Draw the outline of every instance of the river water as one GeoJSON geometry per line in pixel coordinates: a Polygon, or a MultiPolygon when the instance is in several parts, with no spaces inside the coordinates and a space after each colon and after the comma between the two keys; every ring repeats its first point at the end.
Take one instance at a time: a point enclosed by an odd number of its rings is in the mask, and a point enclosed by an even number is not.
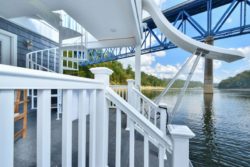
{"type": "MultiPolygon", "coordinates": [[[[194,166],[201,167],[250,167],[250,90],[221,90],[215,89],[213,96],[209,95],[203,95],[202,89],[191,89],[187,91],[180,108],[176,113],[172,123],[175,124],[185,124],[194,132],[196,136],[190,140],[190,158],[194,166]]],[[[162,102],[166,103],[169,107],[169,112],[171,109],[175,103],[179,90],[171,90],[164,98],[162,102]]],[[[158,95],[161,91],[151,91],[143,91],[148,97],[153,98],[158,95]]]]}

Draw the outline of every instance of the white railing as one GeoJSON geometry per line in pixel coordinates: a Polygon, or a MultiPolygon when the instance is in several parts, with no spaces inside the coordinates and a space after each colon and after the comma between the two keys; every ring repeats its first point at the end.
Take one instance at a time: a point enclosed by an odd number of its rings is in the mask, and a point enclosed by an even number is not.
{"type": "Polygon", "coordinates": [[[103,163],[101,154],[105,146],[101,144],[105,134],[97,133],[97,128],[101,129],[105,127],[105,121],[106,117],[102,117],[105,104],[104,84],[92,79],[85,79],[59,74],[21,68],[9,66],[0,65],[0,130],[1,134],[0,147],[0,161],[3,166],[13,167],[14,145],[14,104],[14,89],[37,89],[38,91],[37,99],[38,103],[37,110],[37,166],[50,166],[51,118],[51,114],[50,110],[51,106],[51,89],[63,89],[63,102],[62,131],[62,166],[71,166],[72,156],[72,112],[76,112],[79,113],[79,134],[78,138],[79,144],[79,158],[79,166],[85,166],[86,144],[86,116],[90,114],[91,119],[90,126],[90,160],[91,167],[97,166],[96,159],[103,164],[108,164],[104,162],[103,163]],[[78,105],[73,105],[73,100],[79,101],[78,105]],[[97,107],[97,100],[98,101],[98,105],[103,107],[97,107]]]}
{"type": "Polygon", "coordinates": [[[140,113],[156,126],[161,129],[164,133],[166,133],[167,117],[167,112],[166,110],[161,108],[157,105],[150,99],[147,97],[141,92],[135,88],[133,86],[132,90],[133,90],[135,94],[135,98],[138,102],[139,100],[139,105],[137,105],[137,111],[140,111],[140,113]]]}
{"type": "Polygon", "coordinates": [[[167,113],[166,109],[162,108],[158,105],[156,104],[150,99],[144,95],[144,94],[134,87],[134,80],[130,80],[132,79],[128,80],[128,103],[132,105],[136,110],[140,112],[141,116],[142,115],[151,122],[165,134],[166,134],[167,116],[168,116],[167,113]]]}
{"type": "MultiPolygon", "coordinates": [[[[55,72],[59,72],[60,60],[60,55],[59,48],[57,47],[53,48],[52,48],[41,50],[39,50],[32,52],[26,54],[26,68],[38,70],[42,71],[55,72]]],[[[61,96],[62,92],[59,90],[53,90],[51,94],[52,101],[55,103],[51,106],[51,109],[57,109],[57,119],[59,119],[59,115],[61,114],[61,96]]],[[[31,108],[33,109],[37,109],[37,90],[34,89],[30,89],[28,93],[31,99],[31,108]]]]}
{"type": "MultiPolygon", "coordinates": [[[[127,94],[128,96],[127,91],[127,85],[110,85],[110,86],[114,92],[115,91],[120,97],[122,97],[126,102],[128,97],[127,94]]],[[[115,104],[113,104],[110,100],[109,105],[110,108],[115,108],[116,107],[115,104]]]]}
{"type": "Polygon", "coordinates": [[[111,101],[116,105],[116,163],[116,167],[120,167],[121,151],[121,113],[125,114],[129,120],[129,148],[130,146],[129,153],[129,166],[134,166],[134,155],[135,135],[135,131],[139,132],[144,138],[144,160],[145,166],[149,166],[149,142],[153,143],[158,149],[159,147],[159,157],[158,155],[159,163],[159,167],[164,167],[164,162],[165,150],[168,150],[171,155],[172,149],[172,143],[170,138],[157,128],[148,120],[144,117],[134,108],[130,105],[126,103],[126,101],[110,88],[107,88],[107,98],[111,101]]]}
{"type": "Polygon", "coordinates": [[[26,54],[26,68],[35,69],[45,71],[55,72],[59,72],[59,65],[60,57],[59,48],[57,47],[53,48],[51,48],[47,49],[34,51],[26,54]]]}
{"type": "Polygon", "coordinates": [[[111,70],[104,68],[96,68],[91,70],[95,75],[95,79],[87,79],[59,74],[34,70],[2,65],[0,65],[0,130],[1,134],[0,147],[0,161],[2,166],[13,167],[14,151],[14,89],[38,89],[37,98],[38,103],[37,110],[37,166],[46,167],[51,166],[51,114],[50,110],[51,106],[51,89],[59,89],[63,91],[62,140],[62,167],[68,167],[72,166],[72,120],[78,119],[78,167],[85,167],[88,160],[90,167],[108,167],[108,154],[109,150],[108,143],[109,139],[108,135],[112,129],[109,128],[109,110],[107,104],[108,100],[115,104],[116,108],[116,136],[115,134],[116,150],[115,157],[110,157],[115,159],[115,167],[121,167],[121,154],[122,148],[121,141],[127,139],[121,137],[122,127],[122,115],[126,114],[129,124],[129,131],[125,131],[129,134],[129,167],[135,167],[135,139],[136,132],[140,133],[144,138],[144,166],[149,166],[149,159],[150,152],[149,143],[153,144],[159,149],[158,160],[159,167],[163,167],[166,162],[165,156],[167,149],[168,160],[172,167],[188,167],[189,163],[189,152],[188,143],[189,138],[193,137],[193,133],[186,127],[172,125],[168,125],[170,135],[167,135],[146,118],[109,87],[109,77],[111,70]],[[89,139],[89,152],[86,151],[87,143],[87,139],[89,139]],[[89,135],[85,132],[89,126],[89,135]],[[86,121],[89,114],[89,121],[86,121]]]}
{"type": "Polygon", "coordinates": [[[110,85],[111,88],[119,95],[125,100],[127,101],[127,89],[128,89],[127,85],[110,85]]]}

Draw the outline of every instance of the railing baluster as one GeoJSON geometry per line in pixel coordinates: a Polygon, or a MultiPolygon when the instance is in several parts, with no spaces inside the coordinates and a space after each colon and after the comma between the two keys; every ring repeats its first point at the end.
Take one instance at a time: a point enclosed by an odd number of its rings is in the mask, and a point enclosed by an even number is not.
{"type": "Polygon", "coordinates": [[[89,161],[90,167],[96,167],[95,161],[96,163],[96,157],[95,159],[96,155],[96,90],[93,90],[90,95],[90,103],[91,101],[90,108],[90,148],[89,152],[90,156],[88,157],[90,157],[89,161]]]}
{"type": "Polygon", "coordinates": [[[128,89],[126,89],[126,100],[128,103],[128,89]]]}
{"type": "Polygon", "coordinates": [[[0,90],[0,130],[1,134],[0,143],[1,148],[0,149],[0,158],[1,166],[6,167],[13,167],[14,157],[14,91],[12,90],[0,90]]]}
{"type": "Polygon", "coordinates": [[[73,91],[71,90],[63,90],[63,106],[62,125],[62,166],[65,167],[71,167],[72,165],[72,114],[71,116],[72,107],[73,91]]]}
{"type": "Polygon", "coordinates": [[[137,109],[140,113],[141,111],[141,105],[140,107],[141,103],[141,98],[137,93],[136,98],[137,109]]]}
{"type": "Polygon", "coordinates": [[[54,52],[54,71],[56,71],[56,56],[57,52],[55,47],[54,52]]]}
{"type": "Polygon", "coordinates": [[[41,65],[44,66],[44,58],[43,51],[41,51],[41,65]]]}
{"type": "Polygon", "coordinates": [[[118,93],[122,98],[121,94],[122,96],[121,91],[121,90],[118,86],[118,93]]]}
{"type": "Polygon", "coordinates": [[[121,110],[118,108],[117,107],[116,114],[116,157],[115,164],[116,162],[116,167],[120,167],[121,165],[121,110]]]}
{"type": "Polygon", "coordinates": [[[154,123],[157,127],[157,111],[158,110],[154,109],[154,123]]]}
{"type": "Polygon", "coordinates": [[[129,122],[129,130],[130,134],[129,141],[129,167],[134,167],[134,155],[135,139],[135,134],[134,123],[131,119],[129,122]]]}
{"type": "Polygon", "coordinates": [[[38,64],[37,66],[38,62],[37,57],[37,51],[35,54],[35,65],[36,69],[35,67],[36,71],[38,68],[38,64]]]}
{"type": "Polygon", "coordinates": [[[160,145],[159,148],[159,153],[158,157],[159,161],[159,167],[164,167],[164,159],[165,151],[164,147],[160,145]]]}
{"type": "Polygon", "coordinates": [[[34,89],[31,90],[31,94],[32,98],[31,96],[32,100],[32,109],[34,109],[35,108],[35,104],[33,103],[35,103],[34,99],[35,99],[34,89]]]}
{"type": "Polygon", "coordinates": [[[148,134],[145,134],[144,137],[144,167],[149,167],[149,143],[148,134]]]}
{"type": "Polygon", "coordinates": [[[167,114],[165,109],[160,109],[160,128],[164,135],[165,133],[166,135],[167,123],[167,114]]]}
{"type": "Polygon", "coordinates": [[[124,100],[124,92],[122,88],[121,89],[121,96],[124,100]]]}
{"type": "Polygon", "coordinates": [[[66,54],[66,65],[68,69],[69,67],[69,51],[67,49],[66,54]]]}
{"type": "Polygon", "coordinates": [[[79,104],[78,110],[79,114],[79,121],[78,138],[78,167],[85,167],[86,163],[86,118],[88,107],[89,106],[87,98],[87,94],[86,90],[81,90],[79,93],[79,100],[78,104],[79,104]]]}
{"type": "Polygon", "coordinates": [[[47,50],[48,57],[47,61],[48,65],[47,63],[47,69],[50,69],[50,52],[51,51],[47,50]]]}
{"type": "Polygon", "coordinates": [[[51,154],[51,147],[51,108],[51,90],[38,90],[37,95],[37,143],[37,166],[40,167],[45,167],[50,166],[51,154]]]}
{"type": "Polygon", "coordinates": [[[151,118],[151,108],[149,103],[148,106],[148,120],[151,121],[150,116],[151,118]]]}
{"type": "Polygon", "coordinates": [[[143,99],[142,102],[142,114],[144,117],[145,113],[145,109],[144,106],[145,108],[145,103],[143,99]]]}

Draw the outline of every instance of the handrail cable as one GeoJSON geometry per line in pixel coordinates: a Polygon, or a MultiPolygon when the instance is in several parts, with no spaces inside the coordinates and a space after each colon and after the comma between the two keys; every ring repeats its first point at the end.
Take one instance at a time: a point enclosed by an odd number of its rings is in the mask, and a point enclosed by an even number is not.
{"type": "Polygon", "coordinates": [[[167,86],[155,100],[154,100],[157,105],[159,105],[159,104],[161,100],[164,96],[169,90],[174,83],[177,79],[178,77],[183,71],[190,62],[195,55],[196,54],[194,54],[190,56],[187,60],[182,66],[181,68],[176,74],[173,79],[169,82],[167,86]]]}
{"type": "Polygon", "coordinates": [[[176,112],[179,108],[182,101],[184,95],[188,86],[193,75],[196,68],[203,53],[201,52],[196,58],[194,63],[187,78],[183,87],[181,90],[180,94],[179,94],[175,105],[173,109],[172,109],[170,121],[169,123],[171,123],[176,112]]]}

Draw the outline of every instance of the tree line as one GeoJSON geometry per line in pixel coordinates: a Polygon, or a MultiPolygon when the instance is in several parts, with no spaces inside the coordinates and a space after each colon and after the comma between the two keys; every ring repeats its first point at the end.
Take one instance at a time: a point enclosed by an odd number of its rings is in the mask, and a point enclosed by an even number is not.
{"type": "MultiPolygon", "coordinates": [[[[117,61],[111,61],[113,62],[108,62],[92,65],[81,67],[80,66],[78,71],[72,71],[66,70],[65,69],[64,74],[68,74],[76,76],[84,77],[89,78],[93,78],[94,76],[90,71],[89,69],[95,67],[106,67],[114,71],[110,78],[110,81],[112,85],[127,85],[127,79],[133,79],[135,75],[134,71],[132,70],[131,66],[128,66],[125,70],[123,67],[121,63],[117,61]]],[[[149,75],[142,71],[141,76],[141,80],[142,86],[153,86],[164,87],[169,83],[171,79],[160,79],[152,75],[149,75]]],[[[201,87],[204,85],[200,82],[196,81],[191,81],[188,88],[201,87]]],[[[174,83],[173,88],[179,88],[183,87],[185,81],[183,80],[178,80],[174,83]]]]}
{"type": "Polygon", "coordinates": [[[223,89],[235,89],[242,88],[240,89],[250,88],[250,71],[246,71],[242,72],[233,77],[230,77],[226,79],[221,81],[218,86],[218,88],[223,89]]]}

